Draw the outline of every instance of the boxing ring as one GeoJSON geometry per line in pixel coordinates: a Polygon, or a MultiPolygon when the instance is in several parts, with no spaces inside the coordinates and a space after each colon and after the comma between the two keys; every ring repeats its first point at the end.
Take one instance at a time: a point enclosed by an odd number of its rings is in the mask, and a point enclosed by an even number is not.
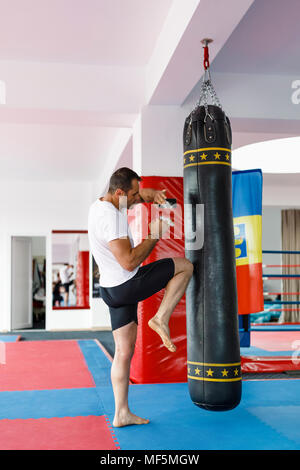
{"type": "MultiPolygon", "coordinates": [[[[279,317],[281,312],[288,312],[292,311],[296,312],[300,312],[300,301],[292,299],[286,300],[282,300],[282,296],[289,296],[297,298],[300,294],[300,292],[284,292],[284,288],[283,291],[277,292],[264,292],[264,296],[277,296],[277,299],[273,300],[265,300],[265,307],[271,307],[267,310],[270,312],[279,312],[279,314],[272,316],[279,317]],[[290,307],[291,304],[294,307],[290,307]]],[[[300,278],[300,274],[294,274],[290,273],[286,274],[276,274],[266,273],[262,275],[264,280],[274,280],[295,279],[300,278]]],[[[284,268],[291,269],[300,268],[299,264],[267,264],[262,266],[265,268],[284,268]]],[[[262,252],[265,254],[290,254],[295,255],[300,254],[300,251],[275,251],[267,250],[262,252]]],[[[294,323],[287,323],[290,325],[297,325],[294,323]]],[[[284,325],[284,321],[280,324],[284,325]]]]}
{"type": "MultiPolygon", "coordinates": [[[[286,292],[284,290],[264,291],[264,297],[277,297],[272,300],[267,298],[264,299],[264,311],[259,313],[249,315],[248,322],[248,330],[251,338],[249,347],[241,347],[242,361],[242,368],[244,372],[250,372],[263,373],[267,372],[280,373],[292,372],[296,376],[300,374],[300,323],[284,322],[280,322],[280,316],[282,312],[300,312],[300,292],[286,292]],[[281,300],[288,295],[293,298],[298,298],[298,300],[281,300]]],[[[292,278],[300,278],[300,274],[272,274],[264,271],[262,276],[263,280],[282,280],[292,278]]],[[[263,268],[286,268],[287,270],[299,268],[300,265],[294,264],[263,264],[263,268]]],[[[300,254],[298,251],[263,250],[262,254],[278,254],[282,255],[287,254],[300,254]]]]}

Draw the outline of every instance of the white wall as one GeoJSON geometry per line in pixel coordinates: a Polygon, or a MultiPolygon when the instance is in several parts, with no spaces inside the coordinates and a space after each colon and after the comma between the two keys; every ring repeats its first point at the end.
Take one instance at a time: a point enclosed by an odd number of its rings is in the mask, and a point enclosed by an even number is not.
{"type": "Polygon", "coordinates": [[[52,261],[51,236],[52,230],[87,230],[87,223],[88,209],[92,199],[92,185],[88,183],[76,182],[72,183],[50,182],[39,183],[35,182],[3,182],[0,187],[0,320],[0,330],[10,330],[11,288],[11,236],[46,236],[47,280],[46,329],[82,329],[101,326],[108,326],[108,310],[101,300],[96,303],[92,301],[90,310],[52,310],[52,293],[51,270],[52,261]]]}
{"type": "Polygon", "coordinates": [[[133,131],[133,169],[142,176],[150,176],[154,175],[161,176],[183,176],[183,165],[182,161],[183,147],[183,129],[185,118],[185,113],[184,109],[178,106],[145,106],[142,110],[141,116],[136,122],[133,131]]]}
{"type": "Polygon", "coordinates": [[[34,257],[38,257],[45,256],[46,254],[46,241],[44,237],[33,237],[32,240],[32,256],[34,257]]]}
{"type": "Polygon", "coordinates": [[[264,182],[263,193],[263,200],[265,205],[290,208],[296,208],[300,207],[300,184],[298,185],[289,184],[289,182],[285,180],[284,175],[281,175],[282,179],[282,183],[274,185],[268,184],[268,182],[264,182]]]}

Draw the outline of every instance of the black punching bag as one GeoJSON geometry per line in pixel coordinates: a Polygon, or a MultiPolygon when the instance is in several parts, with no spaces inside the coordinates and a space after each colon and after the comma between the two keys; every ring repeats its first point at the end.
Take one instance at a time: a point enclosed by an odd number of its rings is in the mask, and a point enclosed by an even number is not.
{"type": "Polygon", "coordinates": [[[187,359],[189,391],[192,400],[198,407],[217,411],[230,410],[239,404],[241,397],[241,370],[237,304],[236,268],[232,207],[231,133],[230,121],[219,106],[208,105],[197,107],[187,118],[184,127],[184,185],[186,256],[194,265],[194,272],[186,292],[187,334],[187,359]],[[197,204],[203,205],[202,212],[196,209],[197,204]]]}

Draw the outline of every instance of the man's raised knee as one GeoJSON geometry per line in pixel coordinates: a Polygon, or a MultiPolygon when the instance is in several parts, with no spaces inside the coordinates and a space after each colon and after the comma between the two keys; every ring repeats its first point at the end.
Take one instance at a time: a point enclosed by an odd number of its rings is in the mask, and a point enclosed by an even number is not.
{"type": "Polygon", "coordinates": [[[185,269],[190,276],[192,276],[194,268],[193,264],[189,260],[185,258],[186,264],[186,269],[185,269]]]}
{"type": "Polygon", "coordinates": [[[193,264],[186,258],[182,257],[183,258],[173,258],[175,266],[175,275],[181,272],[184,272],[192,276],[194,267],[193,268],[193,264]]]}

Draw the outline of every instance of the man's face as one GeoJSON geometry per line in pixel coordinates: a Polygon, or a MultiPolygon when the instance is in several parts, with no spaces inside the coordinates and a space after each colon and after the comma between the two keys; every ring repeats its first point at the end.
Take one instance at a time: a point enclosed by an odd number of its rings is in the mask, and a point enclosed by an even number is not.
{"type": "Polygon", "coordinates": [[[139,183],[137,179],[133,179],[131,189],[127,192],[126,197],[127,195],[127,207],[128,209],[132,207],[135,204],[139,202],[140,202],[139,185],[139,183]]]}

